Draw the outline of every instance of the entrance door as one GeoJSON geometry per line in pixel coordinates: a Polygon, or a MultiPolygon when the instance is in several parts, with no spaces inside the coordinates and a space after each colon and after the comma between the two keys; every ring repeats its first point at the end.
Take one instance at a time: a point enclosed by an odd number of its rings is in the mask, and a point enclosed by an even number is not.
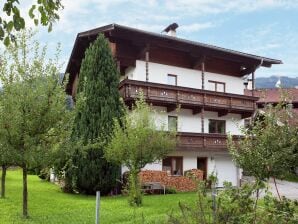
{"type": "Polygon", "coordinates": [[[198,157],[197,160],[197,169],[202,170],[203,172],[203,179],[206,180],[207,176],[207,157],[198,157]]]}

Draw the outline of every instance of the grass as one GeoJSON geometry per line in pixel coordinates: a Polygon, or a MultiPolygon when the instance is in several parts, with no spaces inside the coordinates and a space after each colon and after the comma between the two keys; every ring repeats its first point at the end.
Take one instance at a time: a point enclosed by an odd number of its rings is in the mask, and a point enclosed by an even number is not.
{"type": "MultiPolygon", "coordinates": [[[[22,175],[20,170],[8,171],[7,178],[6,199],[0,199],[0,224],[22,223],[39,224],[45,223],[54,224],[59,224],[94,223],[95,211],[95,196],[90,196],[67,194],[61,192],[59,186],[41,180],[36,176],[32,175],[28,175],[29,204],[29,219],[25,220],[21,217],[22,207],[22,175]]],[[[143,217],[147,221],[144,223],[162,223],[170,212],[178,212],[178,207],[177,205],[179,201],[194,204],[196,199],[195,193],[181,193],[169,195],[158,195],[144,196],[144,205],[139,208],[133,208],[128,205],[127,198],[123,196],[107,197],[102,197],[100,206],[100,224],[115,224],[120,223],[124,224],[133,223],[142,223],[143,217]]]]}
{"type": "Polygon", "coordinates": [[[297,175],[293,173],[287,173],[284,178],[284,180],[292,182],[294,182],[298,183],[298,175],[297,175]]]}

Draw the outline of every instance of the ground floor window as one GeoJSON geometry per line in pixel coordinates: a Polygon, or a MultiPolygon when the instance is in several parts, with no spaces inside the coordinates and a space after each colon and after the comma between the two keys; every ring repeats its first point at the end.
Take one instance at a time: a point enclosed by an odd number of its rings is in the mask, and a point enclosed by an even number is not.
{"type": "Polygon", "coordinates": [[[162,167],[163,171],[167,171],[170,175],[182,175],[183,173],[183,157],[166,157],[162,162],[162,167]]]}

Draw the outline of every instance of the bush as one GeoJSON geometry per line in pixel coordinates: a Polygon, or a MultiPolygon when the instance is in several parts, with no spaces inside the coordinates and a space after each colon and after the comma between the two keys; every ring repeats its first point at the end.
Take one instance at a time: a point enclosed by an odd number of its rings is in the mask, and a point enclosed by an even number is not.
{"type": "Polygon", "coordinates": [[[50,179],[51,169],[49,168],[44,168],[42,169],[41,169],[38,175],[39,178],[45,180],[49,181],[50,179]]]}
{"type": "Polygon", "coordinates": [[[165,193],[168,194],[176,194],[177,192],[178,191],[174,188],[171,188],[169,187],[165,189],[165,193]]]}
{"type": "Polygon", "coordinates": [[[283,198],[280,200],[274,197],[267,190],[264,199],[264,207],[259,206],[254,195],[261,188],[265,186],[261,183],[257,183],[253,185],[244,185],[243,187],[239,188],[232,187],[231,183],[225,183],[222,191],[217,193],[216,199],[214,200],[207,194],[205,182],[200,182],[198,186],[198,199],[195,207],[180,203],[179,204],[180,214],[170,214],[166,223],[173,224],[195,223],[206,224],[214,223],[217,224],[229,223],[227,224],[249,224],[253,223],[264,224],[294,224],[298,223],[297,214],[296,214],[298,202],[283,198]]]}

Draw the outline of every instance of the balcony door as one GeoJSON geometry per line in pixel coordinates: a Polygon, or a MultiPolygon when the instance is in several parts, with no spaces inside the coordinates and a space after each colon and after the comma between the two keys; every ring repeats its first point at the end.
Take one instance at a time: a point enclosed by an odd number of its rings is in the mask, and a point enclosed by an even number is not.
{"type": "Polygon", "coordinates": [[[207,157],[198,157],[197,160],[197,169],[202,170],[203,172],[203,179],[206,180],[207,176],[207,157]]]}

